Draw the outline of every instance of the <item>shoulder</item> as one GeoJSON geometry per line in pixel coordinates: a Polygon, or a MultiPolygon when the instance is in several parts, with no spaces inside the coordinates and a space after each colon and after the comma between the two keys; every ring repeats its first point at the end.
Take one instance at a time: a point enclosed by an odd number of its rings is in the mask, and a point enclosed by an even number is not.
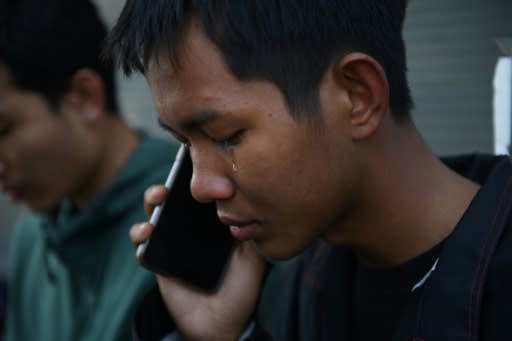
{"type": "Polygon", "coordinates": [[[500,281],[506,280],[510,282],[512,288],[512,219],[509,217],[504,231],[498,244],[490,266],[489,276],[498,276],[500,281]]]}
{"type": "Polygon", "coordinates": [[[129,182],[136,186],[141,185],[142,187],[165,181],[166,176],[174,160],[179,144],[176,142],[155,137],[140,131],[138,132],[140,139],[139,143],[126,162],[118,177],[118,181],[129,182]]]}
{"type": "Polygon", "coordinates": [[[9,255],[8,259],[9,265],[8,269],[10,278],[20,275],[16,269],[21,269],[28,265],[34,257],[38,257],[37,252],[38,245],[42,244],[44,240],[43,231],[43,223],[42,218],[35,214],[29,213],[24,213],[18,220],[14,226],[9,245],[9,255]]]}
{"type": "Polygon", "coordinates": [[[43,226],[42,218],[36,214],[30,213],[24,213],[19,218],[14,226],[10,243],[10,247],[13,252],[15,252],[18,250],[25,250],[28,248],[32,247],[35,241],[39,240],[42,235],[42,224],[43,226]]]}
{"type": "Polygon", "coordinates": [[[140,153],[149,158],[158,158],[162,157],[169,160],[172,159],[178,150],[179,146],[179,143],[173,140],[160,138],[146,133],[140,133],[141,141],[138,148],[140,153]]]}
{"type": "Polygon", "coordinates": [[[509,317],[512,310],[512,225],[510,217],[506,228],[498,244],[488,270],[482,304],[481,325],[483,339],[488,340],[495,340],[512,333],[512,324],[510,324],[509,317]]]}
{"type": "Polygon", "coordinates": [[[144,164],[146,169],[150,169],[158,172],[163,171],[168,172],[171,166],[179,147],[179,143],[169,139],[163,139],[144,133],[140,135],[142,139],[133,154],[131,159],[132,167],[134,163],[144,164]]]}

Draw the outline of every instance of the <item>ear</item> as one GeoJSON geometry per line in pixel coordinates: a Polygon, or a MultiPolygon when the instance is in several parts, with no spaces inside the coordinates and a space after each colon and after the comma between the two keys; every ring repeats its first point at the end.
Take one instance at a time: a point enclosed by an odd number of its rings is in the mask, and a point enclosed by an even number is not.
{"type": "Polygon", "coordinates": [[[334,78],[336,83],[346,91],[351,104],[350,117],[350,123],[352,134],[352,139],[357,140],[363,139],[373,134],[382,123],[389,110],[389,87],[386,75],[381,65],[371,57],[362,53],[350,53],[341,59],[334,67],[334,78]]]}
{"type": "Polygon", "coordinates": [[[80,113],[81,117],[86,120],[95,120],[105,114],[105,91],[104,84],[100,76],[93,70],[88,68],[78,69],[73,76],[70,83],[69,90],[63,98],[62,104],[63,108],[69,108],[80,113]]]}

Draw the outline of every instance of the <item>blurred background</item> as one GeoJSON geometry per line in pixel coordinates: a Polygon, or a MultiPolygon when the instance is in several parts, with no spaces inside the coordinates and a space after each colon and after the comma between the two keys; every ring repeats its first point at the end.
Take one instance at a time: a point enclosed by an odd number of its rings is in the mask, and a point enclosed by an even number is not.
{"type": "MultiPolygon", "coordinates": [[[[410,0],[405,27],[405,38],[408,52],[409,80],[416,106],[413,115],[419,129],[427,142],[438,155],[471,152],[494,153],[494,114],[496,93],[493,79],[498,78],[509,84],[505,95],[503,108],[510,114],[510,73],[511,68],[503,67],[499,68],[502,77],[495,77],[498,63],[511,51],[512,31],[512,0],[410,0]]],[[[142,128],[159,135],[164,135],[157,123],[155,110],[144,77],[135,74],[128,79],[118,74],[121,108],[126,119],[132,126],[142,128]]],[[[12,204],[0,193],[0,277],[5,277],[11,227],[23,208],[12,204]]],[[[99,9],[108,24],[113,24],[121,10],[125,0],[96,0],[99,9]]],[[[508,120],[507,133],[510,134],[510,120],[508,120]]]]}

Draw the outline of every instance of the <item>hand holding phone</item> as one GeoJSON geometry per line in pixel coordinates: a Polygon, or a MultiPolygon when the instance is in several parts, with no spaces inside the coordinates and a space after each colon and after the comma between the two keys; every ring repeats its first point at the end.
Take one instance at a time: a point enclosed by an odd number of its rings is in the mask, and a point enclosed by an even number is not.
{"type": "Polygon", "coordinates": [[[179,149],[165,185],[170,190],[165,201],[156,207],[150,219],[153,229],[151,237],[138,247],[139,259],[142,265],[151,271],[164,276],[177,278],[193,286],[206,291],[216,290],[222,278],[234,246],[234,240],[229,231],[228,227],[222,224],[217,217],[215,203],[202,204],[196,201],[190,191],[190,184],[192,173],[192,164],[187,146],[183,145],[179,149]]]}

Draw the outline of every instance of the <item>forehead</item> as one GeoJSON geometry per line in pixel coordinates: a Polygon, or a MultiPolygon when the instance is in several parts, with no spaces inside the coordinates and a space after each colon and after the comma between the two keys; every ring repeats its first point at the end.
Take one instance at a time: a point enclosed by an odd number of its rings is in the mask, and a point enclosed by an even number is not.
{"type": "Polygon", "coordinates": [[[248,108],[268,111],[272,105],[284,105],[284,99],[281,92],[272,82],[261,80],[240,80],[233,74],[224,61],[221,51],[206,36],[193,21],[184,32],[176,56],[176,63],[172,63],[168,52],[165,47],[161,49],[159,54],[149,59],[146,75],[157,110],[162,118],[169,121],[193,111],[213,109],[218,112],[235,111],[244,111],[248,108]],[[267,101],[260,101],[263,97],[267,101]],[[172,113],[172,117],[168,116],[172,113]]]}
{"type": "Polygon", "coordinates": [[[184,69],[186,69],[191,66],[198,67],[205,67],[220,66],[219,63],[223,65],[223,59],[221,53],[212,41],[209,40],[203,32],[196,20],[191,20],[188,24],[174,46],[167,48],[168,45],[162,44],[155,55],[148,60],[147,74],[151,77],[156,76],[155,73],[161,74],[164,71],[180,73],[184,69]],[[173,48],[173,55],[177,64],[172,66],[170,52],[173,48]]]}
{"type": "Polygon", "coordinates": [[[218,49],[204,34],[193,20],[184,32],[181,40],[176,52],[176,63],[172,63],[168,50],[164,47],[160,49],[159,53],[149,60],[146,76],[153,93],[159,100],[163,97],[168,97],[172,94],[211,94],[212,89],[217,89],[219,93],[226,88],[240,86],[239,82],[226,66],[221,53],[218,49]]]}
{"type": "Polygon", "coordinates": [[[44,97],[37,92],[25,90],[15,86],[12,81],[8,68],[0,62],[0,119],[4,120],[5,119],[9,120],[14,119],[17,121],[28,121],[36,118],[38,119],[42,117],[41,113],[50,113],[50,109],[44,97]]]}

